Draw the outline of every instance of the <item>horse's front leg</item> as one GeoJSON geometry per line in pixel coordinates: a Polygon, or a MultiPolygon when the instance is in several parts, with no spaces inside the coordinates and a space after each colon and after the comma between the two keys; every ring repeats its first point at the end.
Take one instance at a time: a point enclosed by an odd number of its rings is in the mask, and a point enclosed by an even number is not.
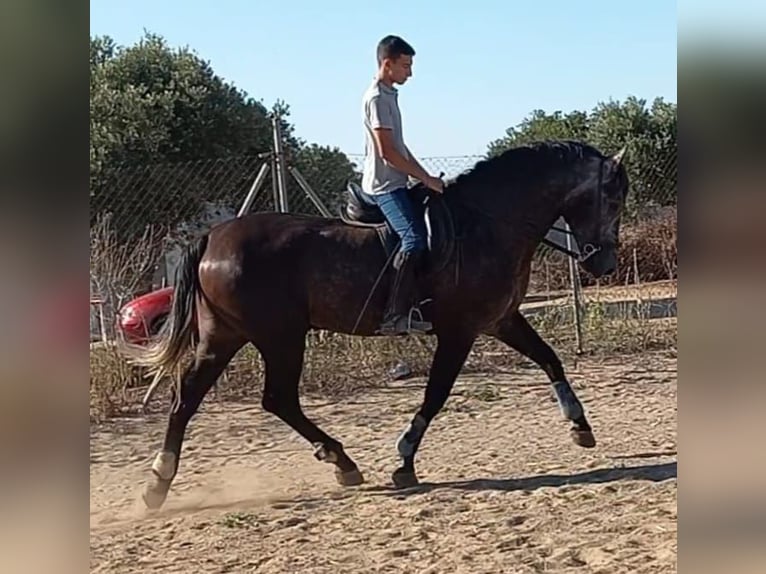
{"type": "Polygon", "coordinates": [[[548,376],[551,383],[560,407],[562,415],[573,423],[571,434],[572,440],[581,447],[590,448],[594,447],[596,443],[592,430],[586,418],[583,407],[567,379],[561,362],[554,350],[545,342],[519,311],[515,311],[500,322],[496,328],[488,333],[517,351],[534,362],[542,368],[548,376]]]}
{"type": "Polygon", "coordinates": [[[400,488],[418,485],[414,464],[414,460],[424,434],[433,419],[443,407],[449,397],[455,381],[474,343],[475,336],[456,332],[438,335],[438,342],[432,364],[423,402],[409,426],[400,436],[396,444],[398,452],[403,461],[402,466],[395,471],[392,477],[395,485],[400,488]]]}

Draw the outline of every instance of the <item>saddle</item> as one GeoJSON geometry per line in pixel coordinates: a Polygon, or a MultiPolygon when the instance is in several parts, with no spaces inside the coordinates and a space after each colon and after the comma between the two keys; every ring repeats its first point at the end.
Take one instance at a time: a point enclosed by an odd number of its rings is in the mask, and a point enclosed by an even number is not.
{"type": "MultiPolygon", "coordinates": [[[[425,264],[429,272],[439,272],[448,264],[454,252],[456,239],[455,224],[451,211],[441,195],[430,193],[424,185],[419,184],[409,189],[417,215],[424,220],[427,233],[428,253],[425,259],[425,264]]],[[[347,198],[345,208],[341,210],[340,217],[347,225],[374,229],[377,233],[387,257],[392,256],[400,239],[387,222],[382,212],[371,197],[364,192],[358,184],[349,181],[346,192],[347,198]]]]}

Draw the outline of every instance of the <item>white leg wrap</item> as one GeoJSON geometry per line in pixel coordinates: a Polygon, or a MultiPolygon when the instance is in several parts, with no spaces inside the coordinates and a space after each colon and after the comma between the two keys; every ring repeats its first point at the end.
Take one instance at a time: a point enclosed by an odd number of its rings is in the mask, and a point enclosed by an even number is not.
{"type": "Polygon", "coordinates": [[[580,403],[570,385],[567,381],[558,381],[553,383],[553,387],[559,404],[562,415],[566,418],[573,421],[583,416],[583,411],[580,403]]]}
{"type": "Polygon", "coordinates": [[[415,450],[415,446],[423,434],[427,425],[426,421],[420,415],[416,415],[413,421],[408,427],[400,436],[396,443],[396,447],[399,453],[403,457],[411,457],[415,450]]]}
{"type": "Polygon", "coordinates": [[[337,454],[333,451],[328,450],[322,443],[314,443],[315,448],[314,453],[315,458],[323,462],[334,463],[338,463],[338,458],[337,454]]]}
{"type": "Polygon", "coordinates": [[[176,468],[176,457],[172,452],[166,451],[159,451],[157,454],[152,465],[152,469],[162,480],[169,480],[173,478],[176,468]]]}

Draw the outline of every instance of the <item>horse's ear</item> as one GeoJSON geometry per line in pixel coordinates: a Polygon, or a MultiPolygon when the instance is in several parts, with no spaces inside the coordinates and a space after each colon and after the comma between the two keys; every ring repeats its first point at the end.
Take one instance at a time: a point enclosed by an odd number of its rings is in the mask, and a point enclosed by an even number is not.
{"type": "Polygon", "coordinates": [[[615,175],[615,174],[622,163],[627,150],[627,146],[625,146],[615,154],[608,158],[606,162],[606,174],[607,179],[608,179],[615,175]]]}
{"type": "Polygon", "coordinates": [[[627,148],[627,146],[623,146],[611,159],[615,166],[620,165],[626,152],[627,148]]]}

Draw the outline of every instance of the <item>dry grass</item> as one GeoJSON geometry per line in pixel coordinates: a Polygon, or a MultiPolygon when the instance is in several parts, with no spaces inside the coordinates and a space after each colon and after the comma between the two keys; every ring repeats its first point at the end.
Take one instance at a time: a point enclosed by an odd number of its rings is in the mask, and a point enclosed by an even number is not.
{"type": "Polygon", "coordinates": [[[97,422],[125,412],[136,402],[137,391],[144,383],[139,371],[129,365],[119,353],[114,344],[108,343],[92,343],[90,349],[90,383],[89,388],[90,396],[89,405],[90,419],[97,422]]]}
{"type": "MultiPolygon", "coordinates": [[[[416,377],[426,377],[436,342],[431,338],[361,338],[322,332],[309,334],[301,387],[303,395],[329,398],[350,396],[361,390],[386,386],[391,380],[389,370],[401,359],[407,363],[416,377]]],[[[608,317],[602,303],[590,303],[583,314],[584,351],[587,356],[610,357],[615,355],[641,353],[659,349],[675,350],[677,337],[676,319],[650,320],[642,317],[634,318],[628,314],[608,317]]],[[[119,414],[123,415],[139,412],[141,398],[148,382],[138,370],[127,365],[114,346],[94,344],[91,348],[90,371],[90,415],[92,421],[100,421],[119,414]]],[[[259,400],[263,376],[263,365],[259,353],[250,345],[241,350],[231,363],[213,391],[213,398],[259,400]]],[[[530,320],[565,361],[576,357],[575,331],[571,306],[562,306],[534,316],[530,320]]],[[[497,340],[482,336],[477,342],[463,369],[463,373],[498,373],[530,362],[497,340]]],[[[168,400],[166,392],[158,392],[150,406],[150,410],[165,410],[168,400]]]]}

